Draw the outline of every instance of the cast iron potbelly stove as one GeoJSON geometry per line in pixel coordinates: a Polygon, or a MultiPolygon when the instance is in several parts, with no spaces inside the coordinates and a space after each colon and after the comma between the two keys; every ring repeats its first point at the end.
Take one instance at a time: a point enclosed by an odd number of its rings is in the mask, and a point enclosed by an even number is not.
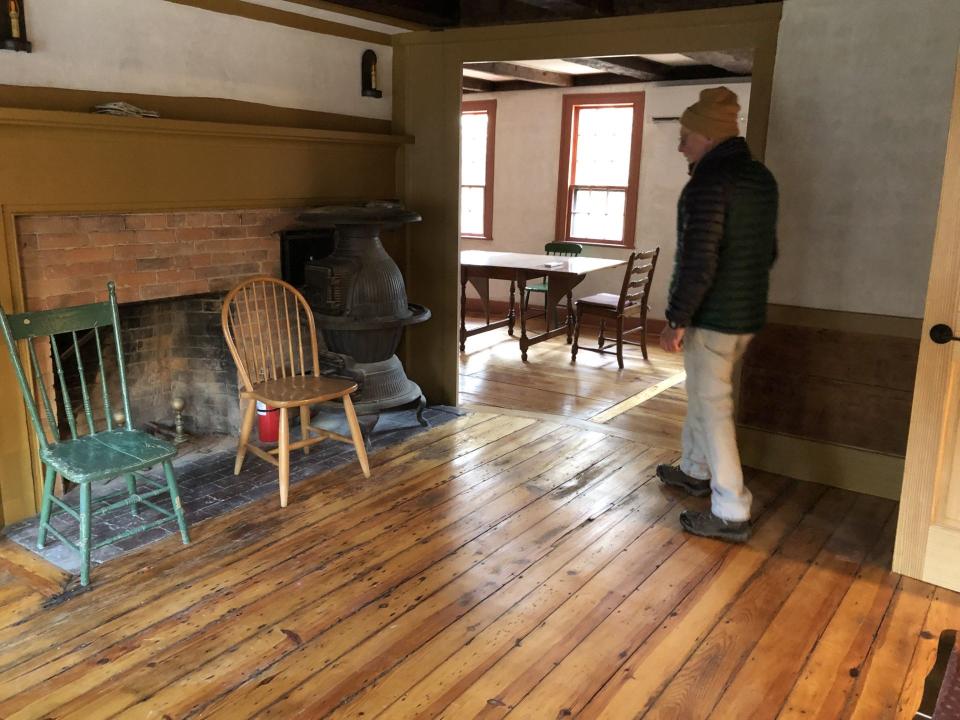
{"type": "Polygon", "coordinates": [[[309,260],[304,267],[304,290],[327,348],[326,366],[333,358],[338,373],[354,378],[361,386],[352,399],[365,430],[372,430],[382,410],[416,404],[418,420],[422,426],[427,424],[422,415],[426,402],[419,386],[408,378],[395,353],[405,327],[428,320],[432,314],[428,308],[408,302],[401,271],[383,248],[380,238],[381,228],[420,221],[421,215],[393,204],[369,203],[363,206],[330,206],[311,209],[297,219],[307,227],[335,227],[334,251],[323,259],[309,260]]]}

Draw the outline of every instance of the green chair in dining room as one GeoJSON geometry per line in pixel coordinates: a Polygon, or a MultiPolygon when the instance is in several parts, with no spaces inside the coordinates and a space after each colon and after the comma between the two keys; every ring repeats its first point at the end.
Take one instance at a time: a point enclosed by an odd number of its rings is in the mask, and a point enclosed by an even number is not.
{"type": "Polygon", "coordinates": [[[108,301],[85,305],[9,315],[0,307],[0,325],[39,446],[39,457],[45,468],[37,547],[43,549],[48,531],[80,556],[80,583],[88,586],[91,550],[176,520],[184,545],[190,541],[172,465],[176,446],[133,428],[122,349],[115,288],[113,281],[107,285],[108,301]],[[158,516],[93,544],[92,523],[111,511],[128,506],[138,519],[140,507],[150,509],[158,516]],[[111,408],[111,396],[104,358],[104,349],[110,347],[101,335],[112,334],[123,418],[115,423],[111,408]],[[79,503],[74,506],[53,494],[56,475],[78,486],[79,503]],[[78,527],[76,543],[68,538],[50,523],[52,516],[60,511],[74,518],[78,527]],[[123,476],[127,489],[92,499],[91,485],[123,476]],[[38,361],[38,350],[48,354],[55,378],[44,378],[44,369],[38,361]],[[17,345],[23,346],[23,357],[31,369],[36,398],[24,371],[17,345]],[[164,481],[153,478],[140,472],[162,464],[164,481]],[[59,382],[60,396],[51,399],[49,385],[59,382]],[[169,496],[170,510],[157,503],[158,496],[169,496]],[[47,426],[42,422],[36,399],[41,401],[47,426]],[[99,399],[89,386],[99,384],[99,399]]]}
{"type": "MultiPolygon", "coordinates": [[[[582,244],[567,242],[551,242],[544,245],[544,254],[554,256],[576,257],[581,255],[583,248],[582,244]]],[[[528,313],[531,293],[539,293],[544,295],[544,316],[548,311],[546,304],[546,296],[549,286],[549,281],[548,277],[543,277],[540,282],[526,284],[523,302],[523,310],[528,313]]],[[[572,292],[567,294],[567,309],[568,317],[572,317],[573,312],[572,292]]],[[[552,326],[556,327],[556,308],[550,308],[553,320],[552,326]]]]}

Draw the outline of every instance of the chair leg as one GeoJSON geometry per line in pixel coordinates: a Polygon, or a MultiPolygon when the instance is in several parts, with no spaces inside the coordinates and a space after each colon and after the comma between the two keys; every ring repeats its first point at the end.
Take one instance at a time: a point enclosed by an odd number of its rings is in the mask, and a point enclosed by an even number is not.
{"type": "Polygon", "coordinates": [[[38,531],[37,548],[43,550],[46,538],[47,526],[49,520],[52,502],[52,498],[56,473],[54,469],[49,464],[46,468],[45,474],[40,521],[38,531]]]}
{"type": "Polygon", "coordinates": [[[344,395],[343,398],[344,409],[359,462],[365,477],[370,478],[370,473],[369,465],[363,438],[352,401],[348,395],[344,395]]]}
{"type": "Polygon", "coordinates": [[[189,544],[190,542],[187,525],[173,469],[172,462],[169,460],[164,462],[163,467],[167,482],[171,502],[180,532],[183,544],[189,544]]]}
{"type": "Polygon", "coordinates": [[[89,571],[91,547],[91,509],[90,505],[91,495],[90,482],[82,482],[80,486],[80,505],[79,509],[80,519],[80,527],[79,546],[81,558],[81,586],[89,586],[89,571]]]}
{"type": "Polygon", "coordinates": [[[239,474],[244,460],[255,417],[256,400],[250,399],[244,412],[234,469],[235,476],[239,474]]]}
{"type": "MultiPolygon", "coordinates": [[[[305,441],[310,439],[309,426],[310,428],[310,410],[308,406],[300,406],[301,439],[305,441]]],[[[308,455],[310,451],[310,446],[308,445],[303,448],[304,455],[308,455]]]]}
{"type": "Polygon", "coordinates": [[[279,446],[278,450],[279,470],[280,501],[281,507],[286,507],[288,502],[289,480],[289,433],[288,410],[285,406],[280,408],[279,429],[279,446]]]}
{"type": "Polygon", "coordinates": [[[643,320],[644,324],[640,333],[640,340],[642,356],[644,360],[648,360],[648,355],[646,343],[646,319],[643,320]]]}
{"type": "MultiPolygon", "coordinates": [[[[125,476],[125,478],[128,494],[132,497],[137,496],[137,488],[135,475],[131,473],[125,476]]],[[[131,506],[131,514],[135,516],[138,515],[138,503],[135,501],[131,506]]]]}
{"type": "Polygon", "coordinates": [[[578,307],[577,309],[575,326],[571,351],[571,362],[575,362],[578,350],[580,331],[582,324],[582,308],[578,307]]]}
{"type": "Polygon", "coordinates": [[[572,293],[567,293],[567,313],[566,317],[567,327],[567,336],[566,340],[567,344],[571,344],[573,333],[573,324],[574,320],[573,305],[572,293]]]}
{"type": "Polygon", "coordinates": [[[623,334],[624,318],[621,316],[617,318],[617,327],[616,348],[618,365],[621,370],[624,368],[623,353],[623,334]]]}
{"type": "Polygon", "coordinates": [[[605,342],[604,331],[605,333],[605,319],[601,318],[600,321],[598,340],[598,346],[601,350],[604,346],[605,342]]]}

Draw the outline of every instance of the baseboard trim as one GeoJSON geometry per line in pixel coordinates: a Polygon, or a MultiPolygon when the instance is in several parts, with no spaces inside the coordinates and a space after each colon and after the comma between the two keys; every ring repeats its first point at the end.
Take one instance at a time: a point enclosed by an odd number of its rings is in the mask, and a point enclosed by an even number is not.
{"type": "Polygon", "coordinates": [[[904,468],[904,458],[845,446],[819,442],[740,426],[737,430],[741,459],[744,465],[784,476],[899,501],[904,468]]]}

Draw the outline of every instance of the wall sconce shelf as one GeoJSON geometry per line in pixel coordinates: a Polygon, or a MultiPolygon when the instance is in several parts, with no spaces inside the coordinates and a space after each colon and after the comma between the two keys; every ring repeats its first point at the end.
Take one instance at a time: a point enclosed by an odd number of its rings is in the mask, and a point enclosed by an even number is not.
{"type": "Polygon", "coordinates": [[[368,49],[362,54],[361,69],[361,95],[365,97],[382,98],[382,91],[378,89],[377,68],[377,56],[373,50],[368,49]]]}
{"type": "Polygon", "coordinates": [[[30,42],[22,39],[4,38],[0,40],[0,49],[4,50],[8,50],[28,53],[32,51],[32,46],[30,42]]]}
{"type": "Polygon", "coordinates": [[[31,52],[32,47],[27,37],[25,9],[23,5],[24,0],[0,0],[0,5],[5,11],[0,18],[0,50],[8,50],[20,52],[31,52]]]}

